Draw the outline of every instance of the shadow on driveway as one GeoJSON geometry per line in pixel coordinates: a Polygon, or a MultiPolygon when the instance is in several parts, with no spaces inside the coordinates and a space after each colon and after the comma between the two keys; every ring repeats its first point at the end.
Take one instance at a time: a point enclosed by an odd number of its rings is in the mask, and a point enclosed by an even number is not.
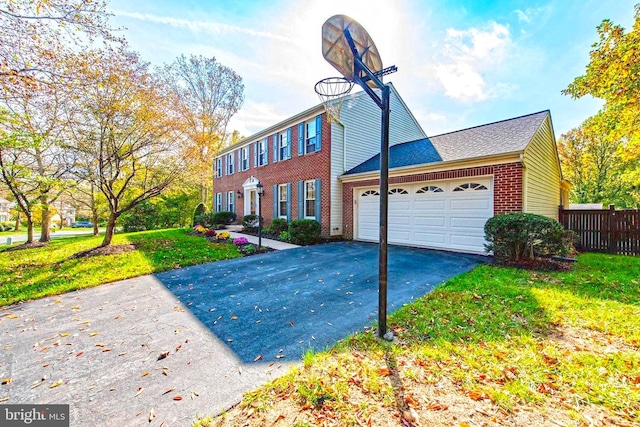
{"type": "MultiPolygon", "coordinates": [[[[358,242],[342,242],[330,244],[306,247],[180,269],[155,275],[215,336],[229,347],[242,362],[247,363],[259,360],[266,362],[300,359],[307,349],[321,350],[350,334],[377,321],[378,295],[378,245],[358,242]]],[[[393,312],[404,304],[429,292],[437,285],[456,275],[470,270],[486,258],[478,256],[390,245],[388,271],[388,313],[393,312]]]]}

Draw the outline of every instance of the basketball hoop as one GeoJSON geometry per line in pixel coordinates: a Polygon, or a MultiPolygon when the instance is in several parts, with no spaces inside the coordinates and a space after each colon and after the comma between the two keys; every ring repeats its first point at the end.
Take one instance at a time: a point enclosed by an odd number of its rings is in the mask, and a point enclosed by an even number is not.
{"type": "Polygon", "coordinates": [[[314,88],[320,99],[327,113],[327,116],[330,123],[340,123],[340,111],[347,94],[351,91],[355,83],[344,77],[328,77],[317,82],[314,88]]]}

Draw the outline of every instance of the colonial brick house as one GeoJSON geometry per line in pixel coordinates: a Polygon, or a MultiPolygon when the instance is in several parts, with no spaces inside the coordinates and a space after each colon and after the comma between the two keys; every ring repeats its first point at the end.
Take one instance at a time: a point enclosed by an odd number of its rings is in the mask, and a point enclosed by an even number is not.
{"type": "MultiPolygon", "coordinates": [[[[562,178],[550,113],[545,111],[428,138],[393,87],[390,139],[389,243],[476,253],[484,252],[484,222],[494,214],[510,212],[530,212],[557,218],[558,206],[566,202],[568,188],[562,178]]],[[[214,161],[215,171],[216,210],[233,210],[239,216],[257,212],[256,184],[260,181],[264,184],[263,217],[268,224],[272,218],[314,218],[322,224],[322,232],[325,237],[337,236],[364,241],[378,241],[380,110],[363,92],[349,96],[342,108],[340,123],[328,123],[321,104],[227,148],[214,161]]]]}

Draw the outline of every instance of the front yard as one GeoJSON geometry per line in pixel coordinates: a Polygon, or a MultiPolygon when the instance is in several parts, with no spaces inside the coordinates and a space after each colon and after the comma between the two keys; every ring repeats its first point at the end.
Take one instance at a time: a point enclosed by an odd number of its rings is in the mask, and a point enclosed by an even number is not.
{"type": "Polygon", "coordinates": [[[351,336],[329,351],[306,355],[302,366],[256,391],[246,394],[242,403],[217,418],[199,420],[201,426],[325,425],[384,426],[388,425],[423,426],[536,426],[639,425],[640,413],[640,258],[583,253],[574,271],[561,273],[541,273],[489,266],[481,266],[446,283],[430,294],[392,314],[389,323],[397,338],[393,343],[379,342],[374,328],[351,336]]]}
{"type": "Polygon", "coordinates": [[[12,251],[0,250],[0,306],[8,305],[16,302],[53,295],[124,279],[181,267],[241,256],[235,245],[227,243],[212,243],[202,237],[189,235],[187,231],[180,229],[171,229],[114,235],[113,245],[129,245],[130,250],[120,253],[93,256],[77,257],[80,253],[99,246],[104,236],[57,239],[53,240],[43,247],[12,251]]]}

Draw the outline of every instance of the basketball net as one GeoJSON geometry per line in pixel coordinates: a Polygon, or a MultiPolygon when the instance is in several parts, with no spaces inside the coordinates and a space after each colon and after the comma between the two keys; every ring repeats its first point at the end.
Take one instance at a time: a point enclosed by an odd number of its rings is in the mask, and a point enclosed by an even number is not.
{"type": "Polygon", "coordinates": [[[327,118],[330,123],[341,123],[340,118],[340,111],[347,94],[352,90],[354,83],[343,77],[328,77],[317,82],[314,88],[320,99],[327,113],[327,118]]]}

